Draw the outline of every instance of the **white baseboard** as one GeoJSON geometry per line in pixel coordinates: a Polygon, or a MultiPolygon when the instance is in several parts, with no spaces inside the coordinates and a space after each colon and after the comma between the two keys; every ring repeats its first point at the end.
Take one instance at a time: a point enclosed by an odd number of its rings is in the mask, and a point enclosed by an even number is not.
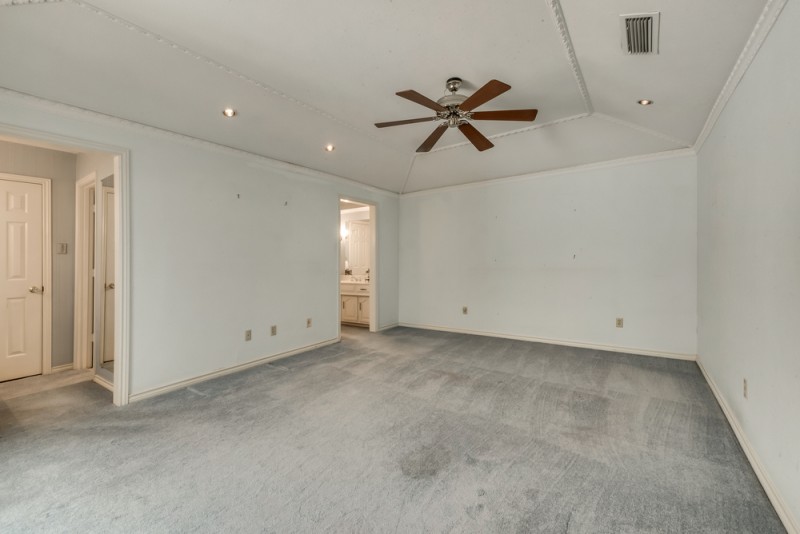
{"type": "Polygon", "coordinates": [[[377,332],[382,332],[396,327],[399,326],[399,323],[390,323],[392,324],[385,325],[378,327],[377,332]]]}
{"type": "Polygon", "coordinates": [[[74,366],[72,362],[70,362],[70,363],[57,366],[51,367],[51,374],[54,373],[66,371],[71,370],[73,370],[74,366]]]}
{"type": "Polygon", "coordinates": [[[113,393],[114,389],[113,383],[102,377],[97,374],[94,374],[93,381],[113,393]]]}
{"type": "Polygon", "coordinates": [[[793,516],[791,511],[774,485],[746,435],[741,425],[719,389],[698,358],[697,364],[735,434],[752,467],[764,490],[789,534],[800,534],[800,524],[793,516]]]}
{"type": "Polygon", "coordinates": [[[184,380],[131,395],[128,402],[133,402],[142,400],[185,388],[189,386],[215,378],[238,372],[253,367],[261,365],[277,360],[333,344],[341,341],[341,336],[322,342],[302,347],[278,354],[267,356],[248,362],[240,364],[196,377],[184,380]]]}
{"type": "Polygon", "coordinates": [[[595,344],[577,341],[534,337],[492,332],[438,326],[407,323],[399,323],[399,326],[414,328],[493,337],[550,344],[630,354],[658,357],[690,361],[696,361],[697,358],[695,354],[688,354],[620,346],[595,344]]]}

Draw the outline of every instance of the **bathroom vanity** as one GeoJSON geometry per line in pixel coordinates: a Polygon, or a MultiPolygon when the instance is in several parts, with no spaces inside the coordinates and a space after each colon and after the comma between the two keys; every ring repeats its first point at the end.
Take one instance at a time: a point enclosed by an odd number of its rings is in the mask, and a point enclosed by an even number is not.
{"type": "Polygon", "coordinates": [[[341,322],[344,323],[362,326],[369,326],[370,318],[370,305],[369,301],[370,297],[370,287],[369,282],[363,281],[340,282],[341,306],[341,322]]]}

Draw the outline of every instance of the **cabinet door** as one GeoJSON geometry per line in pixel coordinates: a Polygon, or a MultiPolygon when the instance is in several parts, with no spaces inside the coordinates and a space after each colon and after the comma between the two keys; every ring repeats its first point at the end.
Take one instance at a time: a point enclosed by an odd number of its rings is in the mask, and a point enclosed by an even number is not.
{"type": "Polygon", "coordinates": [[[359,322],[368,324],[370,321],[370,308],[369,297],[357,297],[358,301],[358,320],[359,322]]]}
{"type": "Polygon", "coordinates": [[[354,296],[343,296],[341,298],[342,309],[341,307],[341,321],[346,322],[358,322],[358,297],[354,296]]]}

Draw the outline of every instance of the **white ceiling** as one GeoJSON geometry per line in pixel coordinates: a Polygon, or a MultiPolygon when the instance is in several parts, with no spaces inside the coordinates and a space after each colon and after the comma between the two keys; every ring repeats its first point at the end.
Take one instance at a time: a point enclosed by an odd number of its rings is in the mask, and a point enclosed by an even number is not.
{"type": "Polygon", "coordinates": [[[689,0],[506,0],[502,2],[450,0],[319,0],[291,1],[139,0],[46,1],[0,0],[0,87],[104,113],[356,180],[390,191],[409,192],[690,147],[695,142],[765,5],[765,1],[689,0]],[[469,94],[493,77],[512,85],[512,89],[479,109],[539,108],[536,123],[480,122],[475,125],[496,144],[493,149],[478,153],[457,130],[448,130],[431,153],[416,155],[415,150],[434,128],[433,122],[377,130],[375,122],[430,116],[429,110],[393,94],[411,88],[435,100],[445,93],[444,81],[454,75],[464,79],[463,93],[469,94]],[[660,55],[630,56],[621,51],[619,14],[661,12],[660,55]],[[221,109],[230,105],[239,111],[233,120],[222,118],[221,109]],[[656,103],[645,108],[635,103],[645,97],[656,103]],[[322,150],[326,143],[336,144],[334,153],[322,150]]]}

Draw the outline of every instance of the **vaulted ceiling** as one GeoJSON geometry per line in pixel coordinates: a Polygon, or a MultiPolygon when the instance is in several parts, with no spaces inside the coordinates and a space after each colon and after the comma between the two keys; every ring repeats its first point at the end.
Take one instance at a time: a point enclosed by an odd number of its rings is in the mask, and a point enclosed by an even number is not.
{"type": "Polygon", "coordinates": [[[452,0],[307,0],[301,1],[127,0],[0,0],[0,87],[338,175],[394,192],[409,192],[691,147],[700,133],[717,98],[764,9],[766,1],[690,0],[505,0],[501,2],[452,0]],[[480,153],[455,129],[448,130],[431,153],[414,152],[435,126],[433,122],[376,129],[375,122],[424,117],[432,112],[394,94],[411,88],[435,100],[445,94],[445,80],[453,75],[464,79],[463,94],[469,94],[492,78],[511,84],[512,89],[478,109],[539,108],[535,123],[481,121],[475,125],[494,142],[495,148],[480,153]],[[659,54],[630,56],[621,47],[620,14],[660,12],[659,54]],[[239,112],[229,120],[220,111],[229,105],[239,112]],[[640,107],[639,99],[652,99],[655,105],[640,107]],[[323,149],[328,142],[337,147],[332,153],[323,149]]]}

